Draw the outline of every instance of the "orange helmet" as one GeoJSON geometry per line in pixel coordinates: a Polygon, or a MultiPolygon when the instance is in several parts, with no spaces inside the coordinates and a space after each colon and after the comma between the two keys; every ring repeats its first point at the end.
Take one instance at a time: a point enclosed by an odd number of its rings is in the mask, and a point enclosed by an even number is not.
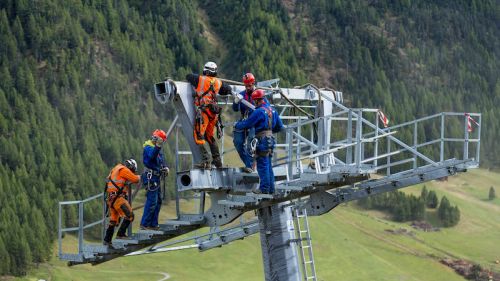
{"type": "Polygon", "coordinates": [[[254,85],[255,83],[255,78],[253,74],[251,73],[247,73],[243,75],[243,79],[242,79],[244,84],[247,85],[254,85]]]}
{"type": "Polygon", "coordinates": [[[167,137],[166,133],[165,132],[165,131],[158,129],[157,129],[152,133],[152,137],[158,139],[156,138],[160,138],[164,141],[166,141],[167,137]]]}
{"type": "Polygon", "coordinates": [[[254,91],[251,96],[252,100],[254,100],[263,99],[265,97],[265,93],[262,89],[258,89],[254,91]]]}

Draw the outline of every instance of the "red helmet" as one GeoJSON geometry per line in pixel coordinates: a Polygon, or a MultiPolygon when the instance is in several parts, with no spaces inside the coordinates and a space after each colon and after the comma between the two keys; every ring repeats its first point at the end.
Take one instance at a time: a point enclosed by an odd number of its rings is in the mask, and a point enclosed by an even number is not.
{"type": "Polygon", "coordinates": [[[262,89],[258,89],[254,91],[251,96],[252,100],[254,100],[263,99],[265,97],[265,93],[262,89]]]}
{"type": "Polygon", "coordinates": [[[255,83],[255,78],[253,74],[251,73],[247,73],[243,75],[243,79],[242,79],[244,84],[247,85],[254,85],[255,83]]]}
{"type": "Polygon", "coordinates": [[[157,138],[161,138],[164,141],[166,141],[167,137],[166,133],[165,132],[165,131],[158,129],[157,129],[153,132],[152,136],[157,138]]]}

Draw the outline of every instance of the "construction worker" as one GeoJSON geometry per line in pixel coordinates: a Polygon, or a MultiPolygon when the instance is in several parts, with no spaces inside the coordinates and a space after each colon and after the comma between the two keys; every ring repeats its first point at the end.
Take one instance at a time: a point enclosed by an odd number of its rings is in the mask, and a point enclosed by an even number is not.
{"type": "Polygon", "coordinates": [[[260,180],[259,190],[252,190],[256,193],[265,193],[270,194],[274,193],[274,175],[272,167],[272,155],[275,144],[275,137],[271,134],[278,132],[283,128],[283,124],[276,110],[267,103],[265,97],[265,91],[258,89],[252,93],[251,97],[255,104],[256,108],[246,120],[238,121],[235,125],[235,130],[243,130],[253,128],[255,128],[255,137],[252,141],[252,150],[255,150],[257,169],[260,180]]]}
{"type": "MultiPolygon", "coordinates": [[[[248,173],[253,173],[253,168],[254,160],[249,151],[249,145],[255,134],[255,128],[251,128],[246,130],[233,130],[233,143],[239,155],[245,166],[242,170],[248,173]]],[[[245,89],[237,95],[235,95],[234,101],[232,105],[233,111],[242,113],[240,120],[245,120],[254,110],[241,102],[242,98],[250,103],[250,104],[254,104],[252,100],[251,95],[255,89],[255,76],[251,73],[246,73],[242,79],[245,89]]]]}
{"type": "Polygon", "coordinates": [[[166,165],[164,156],[161,150],[162,146],[167,139],[167,135],[163,130],[157,129],[152,133],[152,137],[143,144],[144,149],[143,152],[143,162],[145,167],[145,171],[142,175],[142,181],[147,192],[143,215],[141,221],[141,229],[151,229],[155,230],[159,229],[158,218],[162,202],[162,192],[160,187],[161,181],[165,179],[169,172],[169,169],[166,165]]]}
{"type": "Polygon", "coordinates": [[[123,220],[115,238],[122,239],[127,239],[126,231],[131,222],[134,220],[134,214],[128,200],[130,192],[130,184],[139,183],[140,177],[134,173],[137,171],[137,162],[133,159],[128,159],[122,164],[120,163],[113,168],[108,176],[106,186],[107,202],[110,218],[109,225],[106,231],[103,243],[105,245],[111,245],[112,237],[114,233],[115,226],[119,223],[119,218],[123,218],[123,220]]]}
{"type": "Polygon", "coordinates": [[[203,75],[193,74],[188,74],[186,77],[187,81],[194,87],[194,103],[196,112],[194,128],[194,139],[200,150],[202,157],[202,163],[196,163],[194,167],[208,169],[211,167],[207,149],[204,147],[205,141],[208,142],[212,156],[212,163],[217,168],[221,168],[222,164],[217,142],[214,136],[214,129],[218,124],[220,129],[221,123],[219,119],[219,115],[221,110],[217,103],[217,94],[222,95],[232,95],[231,87],[217,78],[217,65],[213,62],[207,62],[204,67],[203,71],[203,75]]]}

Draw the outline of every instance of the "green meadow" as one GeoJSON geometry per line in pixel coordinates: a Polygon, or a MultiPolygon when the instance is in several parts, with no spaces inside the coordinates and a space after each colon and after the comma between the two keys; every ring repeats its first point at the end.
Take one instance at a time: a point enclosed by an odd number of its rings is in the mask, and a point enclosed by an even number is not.
{"type": "MultiPolygon", "coordinates": [[[[425,232],[411,228],[408,223],[397,223],[390,220],[385,213],[362,210],[353,202],[341,205],[326,215],[310,218],[311,232],[317,273],[320,280],[465,280],[451,269],[441,264],[438,259],[446,257],[469,260],[500,273],[500,265],[495,263],[500,257],[500,202],[498,198],[492,201],[487,200],[489,187],[493,186],[500,194],[500,174],[480,169],[455,176],[444,182],[435,181],[426,183],[427,189],[436,191],[440,199],[444,195],[451,201],[452,205],[458,205],[461,212],[461,220],[457,226],[450,228],[443,228],[437,232],[425,232]],[[411,234],[394,234],[387,231],[404,228],[411,234]]],[[[97,266],[85,265],[67,267],[65,262],[59,261],[55,254],[50,262],[32,269],[28,276],[18,280],[163,280],[263,280],[263,272],[258,234],[240,241],[201,253],[194,249],[130,257],[122,257],[97,266]]],[[[76,237],[66,236],[64,243],[65,250],[76,250],[76,237]]],[[[175,206],[171,203],[163,208],[162,219],[173,218],[175,206]]],[[[411,193],[419,194],[423,185],[402,189],[411,193]]],[[[428,210],[427,215],[432,222],[436,215],[434,210],[428,210]]],[[[137,218],[141,217],[143,211],[137,210],[137,218]]],[[[193,203],[182,202],[189,206],[193,203]]]]}

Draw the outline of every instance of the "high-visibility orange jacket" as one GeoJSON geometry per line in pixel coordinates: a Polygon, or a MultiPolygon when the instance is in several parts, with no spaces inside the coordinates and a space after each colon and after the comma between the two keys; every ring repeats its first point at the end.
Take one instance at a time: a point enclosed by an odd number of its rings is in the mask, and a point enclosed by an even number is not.
{"type": "Polygon", "coordinates": [[[218,79],[214,77],[206,76],[202,75],[199,76],[198,85],[195,90],[196,94],[194,98],[194,102],[195,106],[199,107],[203,107],[203,111],[205,112],[212,118],[218,113],[211,110],[214,109],[208,106],[211,104],[216,105],[216,96],[221,88],[222,82],[218,79]]]}
{"type": "Polygon", "coordinates": [[[117,164],[111,171],[108,177],[107,188],[107,192],[109,193],[113,192],[117,192],[118,190],[111,181],[113,181],[115,185],[120,188],[124,188],[122,189],[123,194],[128,194],[129,190],[129,184],[134,183],[138,183],[140,179],[140,176],[135,174],[128,168],[122,164],[117,164]]]}
{"type": "MultiPolygon", "coordinates": [[[[232,93],[231,87],[226,83],[215,77],[208,76],[195,74],[187,74],[186,78],[190,84],[194,87],[195,91],[195,95],[194,100],[195,106],[201,106],[216,103],[216,95],[231,95],[232,93]]],[[[216,115],[209,111],[205,110],[212,118],[216,115]]]]}

